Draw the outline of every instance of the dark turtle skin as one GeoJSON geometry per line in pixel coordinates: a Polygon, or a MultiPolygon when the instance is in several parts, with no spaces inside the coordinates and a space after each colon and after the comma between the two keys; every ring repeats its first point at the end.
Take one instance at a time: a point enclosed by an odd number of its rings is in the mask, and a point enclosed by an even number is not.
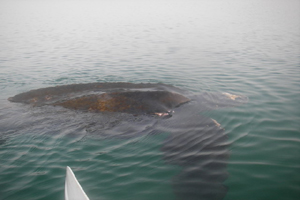
{"type": "MultiPolygon", "coordinates": [[[[138,115],[142,118],[147,120],[142,122],[154,124],[146,128],[138,129],[149,133],[156,132],[169,134],[161,146],[162,157],[165,162],[172,165],[180,166],[180,171],[172,180],[172,186],[177,199],[184,200],[221,200],[226,196],[227,188],[222,184],[226,179],[228,174],[226,170],[229,154],[227,135],[219,123],[215,120],[199,114],[204,111],[228,107],[237,106],[248,102],[248,98],[244,96],[217,92],[211,93],[205,92],[199,95],[195,95],[186,91],[173,86],[160,83],[132,84],[134,83],[86,83],[60,86],[38,89],[22,93],[8,99],[10,101],[33,105],[34,107],[45,106],[43,105],[62,107],[72,110],[78,110],[77,115],[86,114],[100,116],[102,112],[105,117],[107,113],[118,114],[128,113],[130,117],[138,115]],[[153,114],[160,116],[169,116],[164,118],[156,117],[152,117],[153,114]]],[[[119,124],[116,129],[123,134],[142,134],[131,129],[127,130],[128,125],[139,126],[135,122],[129,120],[127,124],[123,127],[119,124]]],[[[110,129],[103,128],[101,124],[99,126],[95,125],[101,132],[110,133],[110,129]]],[[[81,120],[86,120],[83,116],[81,120]]]]}
{"type": "Polygon", "coordinates": [[[205,92],[200,95],[192,96],[187,92],[179,88],[173,86],[160,83],[141,83],[137,84],[129,83],[120,83],[92,83],[65,85],[38,89],[18,94],[13,97],[8,98],[9,101],[30,104],[34,106],[41,106],[46,105],[61,106],[70,109],[86,111],[103,112],[121,112],[135,114],[145,114],[166,113],[179,106],[190,101],[197,102],[199,110],[200,111],[215,109],[232,106],[236,106],[247,102],[249,98],[239,95],[234,95],[227,93],[209,93],[205,92]]]}
{"type": "Polygon", "coordinates": [[[8,99],[10,102],[17,102],[39,106],[47,105],[60,106],[70,109],[76,110],[98,112],[120,112],[134,114],[160,114],[167,113],[171,110],[185,103],[190,101],[190,99],[176,92],[180,92],[181,90],[175,87],[163,84],[143,84],[121,83],[90,83],[86,84],[80,84],[66,85],[54,87],[44,88],[22,93],[8,99]]]}
{"type": "Polygon", "coordinates": [[[171,110],[191,100],[181,95],[165,91],[150,91],[146,92],[142,91],[133,91],[131,92],[119,92],[105,93],[97,95],[91,95],[80,97],[73,99],[53,104],[54,105],[62,106],[69,109],[74,109],[79,110],[99,112],[121,112],[133,114],[150,114],[167,113],[171,110]]]}

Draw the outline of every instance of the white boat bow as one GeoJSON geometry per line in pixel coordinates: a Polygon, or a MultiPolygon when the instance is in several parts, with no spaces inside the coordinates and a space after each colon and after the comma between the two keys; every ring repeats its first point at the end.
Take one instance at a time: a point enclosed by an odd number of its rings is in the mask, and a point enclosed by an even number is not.
{"type": "Polygon", "coordinates": [[[65,191],[65,200],[89,200],[88,196],[86,194],[79,183],[74,174],[72,170],[68,165],[66,168],[65,191]]]}

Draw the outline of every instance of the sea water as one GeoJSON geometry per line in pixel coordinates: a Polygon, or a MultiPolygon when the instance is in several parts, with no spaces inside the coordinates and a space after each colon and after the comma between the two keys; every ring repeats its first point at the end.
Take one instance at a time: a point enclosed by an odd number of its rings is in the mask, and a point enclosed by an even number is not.
{"type": "Polygon", "coordinates": [[[248,105],[205,112],[205,116],[215,119],[227,133],[230,155],[227,166],[228,177],[223,184],[228,189],[224,200],[267,200],[300,200],[300,106],[300,1],[296,0],[234,0],[222,1],[190,0],[160,1],[116,0],[112,1],[104,0],[59,0],[25,0],[0,0],[0,196],[0,200],[35,199],[64,199],[64,189],[65,167],[70,165],[90,199],[122,200],[131,199],[150,200],[154,199],[169,200],[178,199],[172,183],[177,174],[181,172],[181,167],[164,162],[161,146],[168,136],[165,132],[153,135],[145,134],[127,138],[107,138],[97,137],[96,131],[87,125],[81,126],[85,122],[85,118],[75,112],[64,111],[56,107],[47,107],[41,108],[8,102],[8,98],[22,92],[34,89],[67,84],[97,82],[165,83],[173,85],[196,94],[203,92],[227,92],[249,96],[248,105]]]}

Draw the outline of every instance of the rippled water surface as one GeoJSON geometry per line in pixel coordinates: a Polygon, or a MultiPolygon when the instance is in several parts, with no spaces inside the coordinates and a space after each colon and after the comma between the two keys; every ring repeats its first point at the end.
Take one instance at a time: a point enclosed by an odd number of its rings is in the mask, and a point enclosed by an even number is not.
{"type": "Polygon", "coordinates": [[[300,200],[300,106],[300,1],[294,0],[194,1],[190,0],[160,1],[133,0],[99,1],[76,1],[0,0],[0,196],[0,200],[31,199],[64,199],[64,187],[65,169],[67,165],[71,167],[91,200],[95,199],[116,200],[120,199],[163,200],[187,199],[264,200],[300,200]],[[228,92],[248,96],[248,104],[203,112],[201,106],[193,102],[178,108],[171,118],[164,119],[146,116],[135,116],[128,114],[101,114],[77,111],[51,106],[36,107],[7,101],[8,97],[34,89],[70,84],[92,82],[164,83],[176,86],[192,94],[228,92]],[[203,148],[207,143],[210,148],[203,148]]]}

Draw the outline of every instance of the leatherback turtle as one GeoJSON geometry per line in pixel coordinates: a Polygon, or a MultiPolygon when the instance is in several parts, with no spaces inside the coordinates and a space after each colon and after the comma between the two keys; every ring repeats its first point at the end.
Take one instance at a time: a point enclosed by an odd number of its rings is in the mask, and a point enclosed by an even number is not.
{"type": "Polygon", "coordinates": [[[86,84],[77,84],[57,86],[33,90],[19,94],[9,98],[8,101],[30,104],[37,106],[47,105],[62,106],[69,109],[98,112],[121,112],[135,114],[156,114],[160,116],[164,116],[171,113],[174,108],[191,101],[196,101],[199,106],[198,111],[201,111],[220,108],[220,107],[235,106],[247,102],[247,97],[240,95],[235,95],[227,93],[205,93],[195,96],[191,96],[188,92],[170,85],[160,83],[156,84],[146,83],[148,84],[118,83],[88,83],[86,84]]]}
{"type": "Polygon", "coordinates": [[[152,129],[158,131],[170,133],[168,137],[163,143],[161,150],[163,153],[163,158],[167,163],[182,166],[181,172],[172,180],[174,192],[180,199],[207,199],[211,200],[218,199],[222,199],[226,193],[226,188],[223,183],[227,176],[226,167],[229,154],[228,147],[227,136],[219,123],[212,119],[199,114],[200,112],[215,109],[244,104],[249,100],[246,96],[230,94],[231,93],[211,93],[207,92],[197,95],[173,86],[160,83],[142,83],[138,84],[128,83],[88,83],[84,84],[76,84],[51,87],[33,90],[19,94],[8,99],[12,102],[19,102],[36,106],[42,106],[46,105],[63,107],[67,109],[78,110],[78,112],[103,113],[127,113],[134,116],[145,116],[156,120],[152,129]]]}

